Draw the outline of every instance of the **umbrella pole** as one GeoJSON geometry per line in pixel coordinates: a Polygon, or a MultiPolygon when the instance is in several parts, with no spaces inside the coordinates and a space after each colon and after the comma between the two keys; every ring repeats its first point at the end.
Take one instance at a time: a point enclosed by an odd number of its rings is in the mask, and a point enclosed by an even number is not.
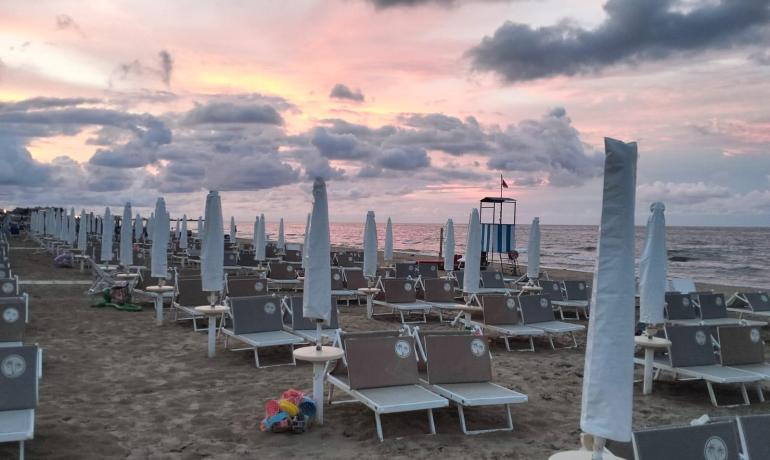
{"type": "Polygon", "coordinates": [[[317,333],[316,348],[317,351],[321,351],[322,347],[321,345],[322,341],[322,335],[321,337],[322,330],[322,326],[323,320],[317,318],[316,323],[316,329],[317,333]]]}

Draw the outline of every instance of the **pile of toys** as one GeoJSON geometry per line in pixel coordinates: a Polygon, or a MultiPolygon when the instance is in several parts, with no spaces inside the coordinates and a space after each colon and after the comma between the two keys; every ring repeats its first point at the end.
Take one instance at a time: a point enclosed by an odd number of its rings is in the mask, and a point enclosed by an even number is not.
{"type": "Polygon", "coordinates": [[[283,432],[301,433],[307,431],[311,426],[316,414],[316,403],[302,392],[294,389],[289,389],[282,394],[280,399],[268,401],[265,408],[266,416],[259,424],[260,431],[276,433],[283,432]]]}

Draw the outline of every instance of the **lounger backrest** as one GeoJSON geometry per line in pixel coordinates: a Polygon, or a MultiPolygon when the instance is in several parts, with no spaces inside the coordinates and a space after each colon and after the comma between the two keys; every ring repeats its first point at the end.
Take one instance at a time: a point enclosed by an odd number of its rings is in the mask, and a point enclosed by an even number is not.
{"type": "Polygon", "coordinates": [[[561,287],[561,281],[545,280],[540,279],[539,283],[542,288],[542,295],[543,295],[553,302],[554,301],[563,301],[564,298],[561,287]]]}
{"type": "Polygon", "coordinates": [[[236,335],[262,332],[279,331],[283,328],[281,305],[280,298],[270,295],[264,296],[234,297],[230,299],[233,331],[236,335]]]}
{"type": "Polygon", "coordinates": [[[283,262],[271,262],[270,267],[269,278],[277,280],[291,280],[296,279],[297,275],[293,265],[283,262]]]}
{"type": "Polygon", "coordinates": [[[10,277],[10,269],[6,266],[0,266],[0,279],[10,277]]]}
{"type": "Polygon", "coordinates": [[[432,262],[428,263],[417,263],[418,274],[421,276],[423,280],[427,279],[431,279],[438,278],[438,263],[432,262]]]}
{"type": "Polygon", "coordinates": [[[356,267],[356,262],[354,256],[350,254],[337,254],[336,258],[338,266],[345,267],[356,267]]]}
{"type": "Polygon", "coordinates": [[[696,318],[696,313],[689,294],[684,294],[673,292],[667,292],[665,295],[665,309],[666,317],[669,321],[676,320],[687,320],[696,318]]]}
{"type": "Polygon", "coordinates": [[[348,254],[352,256],[354,261],[360,263],[362,263],[364,259],[364,252],[362,251],[347,251],[347,255],[348,254]]]}
{"type": "Polygon", "coordinates": [[[345,270],[345,275],[347,287],[349,289],[354,290],[368,287],[367,281],[364,277],[362,271],[358,270],[345,270]]]}
{"type": "Polygon", "coordinates": [[[738,417],[738,422],[745,444],[745,452],[750,460],[761,459],[770,459],[770,429],[770,414],[762,414],[760,415],[749,415],[738,417]]]}
{"type": "Polygon", "coordinates": [[[671,366],[676,367],[684,367],[710,365],[716,364],[716,360],[710,336],[711,335],[710,328],[702,326],[667,326],[665,329],[666,338],[672,343],[669,347],[669,357],[671,366]]]}
{"type": "Polygon", "coordinates": [[[262,295],[267,294],[267,283],[265,279],[253,277],[246,277],[242,278],[228,278],[227,282],[228,290],[228,296],[233,297],[240,297],[262,295]]]}
{"type": "Polygon", "coordinates": [[[453,275],[456,281],[456,286],[462,289],[464,285],[464,270],[460,270],[456,271],[453,271],[453,275]]]}
{"type": "Polygon", "coordinates": [[[0,297],[14,297],[18,295],[18,289],[17,282],[16,278],[4,278],[0,280],[0,297]]]}
{"type": "Polygon", "coordinates": [[[717,328],[717,332],[720,354],[720,361],[723,366],[755,364],[764,363],[764,343],[761,336],[761,332],[758,327],[736,326],[722,326],[717,328]]]}
{"type": "Polygon", "coordinates": [[[396,272],[395,277],[400,278],[417,277],[419,273],[417,268],[417,264],[411,262],[407,263],[396,263],[395,268],[396,272]]]}
{"type": "Polygon", "coordinates": [[[301,252],[298,250],[291,250],[287,249],[284,256],[284,260],[288,262],[301,262],[301,252]]]}
{"type": "Polygon", "coordinates": [[[223,260],[224,266],[237,266],[238,264],[238,254],[237,252],[233,252],[229,251],[231,252],[225,252],[224,254],[224,258],[223,260]]]}
{"type": "Polygon", "coordinates": [[[419,380],[414,339],[410,337],[381,337],[377,338],[357,338],[347,339],[345,352],[347,362],[349,383],[351,389],[362,389],[417,384],[419,380]]]}
{"type": "Polygon", "coordinates": [[[513,325],[521,323],[521,316],[515,301],[514,297],[503,295],[485,295],[480,297],[482,305],[484,323],[488,325],[513,325]]]}
{"type": "Polygon", "coordinates": [[[149,259],[143,250],[139,249],[133,251],[133,265],[142,266],[148,266],[147,262],[149,259]]]}
{"type": "Polygon", "coordinates": [[[487,382],[492,379],[491,362],[488,347],[488,337],[469,335],[454,335],[427,335],[424,340],[427,358],[427,367],[428,383],[433,384],[441,384],[487,382]]]}
{"type": "Polygon", "coordinates": [[[505,288],[505,285],[502,273],[497,271],[481,271],[481,281],[484,288],[505,288]]]}
{"type": "Polygon", "coordinates": [[[698,300],[701,319],[712,319],[725,318],[728,316],[724,297],[723,293],[717,294],[710,293],[706,294],[698,294],[698,300]]]}
{"type": "Polygon", "coordinates": [[[749,304],[753,311],[770,311],[770,295],[765,292],[757,292],[753,293],[746,293],[744,294],[749,304]]]}
{"type": "Polygon", "coordinates": [[[518,297],[523,323],[528,324],[533,324],[543,322],[554,321],[554,315],[552,305],[550,301],[547,297],[540,295],[524,295],[518,297]]]}
{"type": "Polygon", "coordinates": [[[732,421],[725,421],[693,426],[647,430],[633,433],[633,444],[636,460],[687,459],[722,460],[740,460],[739,451],[740,447],[736,424],[732,421]]]}
{"type": "Polygon", "coordinates": [[[178,281],[178,291],[177,304],[184,306],[196,306],[209,305],[209,293],[202,291],[202,278],[180,278],[178,281]]]}
{"type": "Polygon", "coordinates": [[[425,291],[424,294],[424,301],[437,302],[449,303],[454,302],[454,291],[451,280],[436,278],[434,279],[428,279],[424,280],[425,291]]]}
{"type": "Polygon", "coordinates": [[[254,267],[259,265],[259,261],[255,260],[253,252],[241,252],[239,256],[238,264],[241,266],[250,267],[254,267]]]}
{"type": "Polygon", "coordinates": [[[265,256],[268,258],[274,258],[278,257],[278,247],[273,244],[267,244],[265,248],[265,256]]]}
{"type": "Polygon", "coordinates": [[[341,290],[345,290],[344,275],[342,271],[338,269],[331,269],[331,289],[339,291],[341,290]]]}
{"type": "Polygon", "coordinates": [[[26,316],[26,307],[24,298],[20,297],[12,297],[10,298],[0,298],[0,342],[22,342],[27,319],[26,316]]]}
{"type": "Polygon", "coordinates": [[[384,297],[386,302],[391,303],[407,303],[416,301],[415,284],[413,280],[401,278],[395,278],[391,279],[383,279],[384,297]]]}
{"type": "Polygon", "coordinates": [[[569,280],[567,281],[563,281],[564,295],[565,300],[576,301],[585,301],[589,300],[589,290],[586,282],[582,281],[569,280]]]}
{"type": "Polygon", "coordinates": [[[14,346],[12,347],[0,347],[0,412],[13,410],[32,409],[37,406],[38,394],[38,346],[14,346]]]}
{"type": "MultiPolygon", "coordinates": [[[[316,320],[307,318],[304,316],[303,305],[303,296],[292,296],[287,300],[292,310],[292,321],[290,326],[294,330],[316,330],[316,320]]],[[[332,305],[330,322],[324,322],[322,326],[323,329],[338,329],[338,323],[336,303],[333,299],[330,305],[332,305]]]]}

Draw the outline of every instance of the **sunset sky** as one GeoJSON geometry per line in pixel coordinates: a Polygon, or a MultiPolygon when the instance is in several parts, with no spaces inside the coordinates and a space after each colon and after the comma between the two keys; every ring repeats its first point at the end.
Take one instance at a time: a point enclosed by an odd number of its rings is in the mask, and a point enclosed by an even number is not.
{"type": "Polygon", "coordinates": [[[682,225],[770,225],[770,0],[379,0],[55,1],[0,0],[0,206],[55,205],[99,211],[128,201],[147,214],[158,195],[165,198],[172,215],[202,215],[206,189],[221,190],[225,215],[248,221],[257,213],[302,223],[309,208],[312,177],[327,178],[332,221],[362,221],[368,208],[399,222],[443,222],[450,216],[463,223],[481,196],[498,194],[501,173],[510,186],[506,194],[518,199],[521,223],[539,215],[543,224],[596,224],[600,210],[604,136],[639,142],[637,223],[644,223],[652,200],[666,202],[668,223],[682,225]]]}

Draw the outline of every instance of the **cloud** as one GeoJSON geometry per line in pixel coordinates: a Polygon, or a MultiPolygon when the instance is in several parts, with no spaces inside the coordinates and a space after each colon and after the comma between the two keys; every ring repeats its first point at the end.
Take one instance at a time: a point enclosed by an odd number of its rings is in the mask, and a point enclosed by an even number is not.
{"type": "Polygon", "coordinates": [[[323,127],[317,127],[312,130],[310,141],[312,145],[316,147],[321,155],[330,159],[339,159],[343,160],[360,159],[369,157],[371,153],[371,148],[369,148],[355,136],[349,133],[341,134],[330,133],[323,127]]]}
{"type": "Polygon", "coordinates": [[[291,184],[299,181],[299,172],[286,163],[282,162],[280,156],[276,154],[257,154],[249,156],[229,158],[225,155],[213,159],[211,167],[207,172],[207,176],[205,180],[205,186],[211,190],[232,191],[243,191],[267,189],[291,184]]]}
{"type": "Polygon", "coordinates": [[[764,66],[770,66],[770,51],[757,51],[750,54],[749,59],[757,64],[764,66]]]}
{"type": "Polygon", "coordinates": [[[170,82],[171,76],[173,69],[173,60],[171,54],[165,50],[161,50],[158,55],[160,62],[160,69],[161,79],[165,84],[166,86],[170,86],[170,82]]]}
{"type": "Polygon", "coordinates": [[[425,150],[418,147],[398,147],[394,148],[389,148],[383,151],[381,156],[378,161],[379,166],[389,169],[401,171],[409,171],[428,167],[430,164],[430,159],[425,150]]]}
{"type": "Polygon", "coordinates": [[[0,146],[0,185],[21,186],[27,186],[34,187],[45,186],[50,174],[50,168],[47,166],[33,159],[30,153],[18,140],[8,139],[1,139],[0,146]]]}
{"type": "Polygon", "coordinates": [[[84,32],[75,21],[72,17],[66,14],[60,14],[55,17],[56,22],[56,26],[57,30],[65,30],[70,29],[75,31],[83,38],[87,38],[84,32]]]}
{"type": "Polygon", "coordinates": [[[365,98],[363,94],[360,89],[353,91],[347,86],[343,84],[337,83],[332,89],[329,95],[330,98],[338,99],[349,100],[357,102],[363,102],[365,98]]]}
{"type": "Polygon", "coordinates": [[[598,72],[609,66],[619,64],[632,64],[663,59],[675,54],[700,52],[708,50],[724,49],[766,41],[768,37],[761,27],[770,23],[770,0],[727,0],[697,4],[687,11],[681,11],[682,2],[673,0],[608,0],[604,6],[607,17],[602,24],[591,30],[580,28],[566,19],[554,25],[536,28],[508,21],[480,43],[466,52],[475,70],[495,72],[509,83],[563,75],[572,75],[598,72]]]}
{"type": "Polygon", "coordinates": [[[640,184],[637,189],[637,193],[640,200],[644,202],[649,202],[662,201],[666,203],[672,203],[684,205],[692,205],[701,203],[716,198],[726,198],[730,196],[731,192],[727,187],[701,182],[687,183],[681,183],[656,181],[648,184],[640,184]]]}
{"type": "Polygon", "coordinates": [[[249,123],[279,125],[283,125],[284,121],[278,111],[270,105],[262,104],[239,104],[228,102],[219,102],[213,101],[203,105],[199,105],[189,111],[183,121],[187,125],[212,124],[239,123],[249,123]]]}
{"type": "Polygon", "coordinates": [[[447,8],[454,7],[462,3],[490,3],[512,1],[514,0],[366,0],[378,9],[384,9],[402,7],[415,7],[427,5],[434,5],[447,8]]]}

